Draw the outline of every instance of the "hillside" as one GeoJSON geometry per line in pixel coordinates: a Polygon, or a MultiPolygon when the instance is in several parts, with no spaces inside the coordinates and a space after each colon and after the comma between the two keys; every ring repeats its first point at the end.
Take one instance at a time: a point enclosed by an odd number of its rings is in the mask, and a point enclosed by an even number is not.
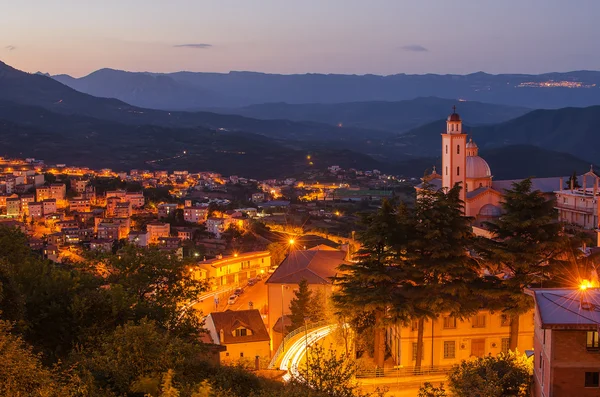
{"type": "MultiPolygon", "coordinates": [[[[516,179],[528,177],[552,177],[570,175],[574,172],[583,173],[587,171],[590,166],[588,162],[570,154],[548,150],[529,145],[512,145],[504,147],[480,151],[480,155],[488,162],[495,180],[516,179]]],[[[396,173],[409,177],[421,177],[427,172],[431,172],[433,166],[441,170],[441,157],[422,157],[395,163],[393,169],[396,173]]]]}
{"type": "MultiPolygon", "coordinates": [[[[471,126],[467,124],[463,126],[463,130],[471,135],[481,149],[488,149],[502,147],[509,145],[530,145],[553,151],[568,153],[592,163],[600,163],[600,154],[597,149],[600,144],[600,106],[583,108],[568,108],[552,110],[536,110],[515,119],[497,124],[485,126],[471,126]]],[[[396,148],[399,153],[420,157],[438,156],[440,148],[440,134],[445,131],[445,120],[440,120],[418,127],[388,141],[386,146],[396,148]]],[[[470,124],[470,120],[463,117],[463,121],[470,124]]]]}
{"type": "Polygon", "coordinates": [[[559,108],[569,106],[588,106],[600,104],[600,72],[580,71],[534,75],[512,74],[494,75],[481,72],[464,75],[438,75],[434,74],[416,75],[399,74],[386,76],[370,75],[304,74],[285,75],[250,72],[211,73],[193,72],[159,73],[136,73],[107,69],[103,69],[89,75],[76,79],[60,76],[54,76],[65,84],[93,95],[117,98],[134,105],[183,110],[198,109],[198,102],[205,102],[207,107],[237,107],[256,104],[285,102],[290,104],[321,103],[327,104],[351,102],[384,101],[398,101],[430,96],[534,108],[559,108]],[[569,88],[564,85],[576,83],[569,88]]]}
{"type": "Polygon", "coordinates": [[[316,140],[320,141],[330,139],[336,141],[361,140],[366,136],[377,139],[387,137],[389,133],[348,128],[342,129],[322,123],[302,122],[295,122],[284,120],[260,120],[234,115],[224,115],[208,112],[172,112],[135,107],[115,99],[100,98],[82,93],[40,74],[30,74],[20,71],[0,62],[0,100],[41,107],[56,113],[75,114],[132,125],[156,125],[173,128],[191,128],[199,126],[212,129],[250,132],[267,136],[295,140],[316,140]]]}
{"type": "MultiPolygon", "coordinates": [[[[456,100],[430,97],[394,102],[377,101],[330,104],[320,104],[316,103],[306,104],[270,103],[249,106],[241,108],[214,110],[219,113],[234,114],[260,119],[286,119],[296,121],[311,121],[336,125],[341,124],[347,127],[355,127],[367,129],[379,129],[399,133],[436,120],[446,117],[456,103],[456,100]]],[[[460,102],[458,107],[461,114],[473,124],[489,124],[503,122],[520,116],[530,111],[529,109],[518,107],[482,103],[478,102],[460,102]]]]}

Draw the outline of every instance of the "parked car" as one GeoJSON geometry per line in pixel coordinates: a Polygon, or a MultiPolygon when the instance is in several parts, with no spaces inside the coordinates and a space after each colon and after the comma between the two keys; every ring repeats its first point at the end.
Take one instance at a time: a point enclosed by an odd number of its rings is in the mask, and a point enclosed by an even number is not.
{"type": "Polygon", "coordinates": [[[244,292],[242,288],[236,288],[234,292],[234,295],[238,296],[242,294],[244,293],[242,292],[244,292]]]}
{"type": "Polygon", "coordinates": [[[257,283],[257,279],[253,278],[252,278],[248,280],[248,286],[252,286],[256,284],[257,283]]]}
{"type": "Polygon", "coordinates": [[[276,268],[277,267],[272,267],[268,269],[268,273],[272,274],[273,273],[275,272],[276,268]]]}
{"type": "Polygon", "coordinates": [[[234,295],[236,294],[232,295],[231,295],[228,300],[228,305],[232,305],[235,304],[238,299],[238,295],[234,295]]]}

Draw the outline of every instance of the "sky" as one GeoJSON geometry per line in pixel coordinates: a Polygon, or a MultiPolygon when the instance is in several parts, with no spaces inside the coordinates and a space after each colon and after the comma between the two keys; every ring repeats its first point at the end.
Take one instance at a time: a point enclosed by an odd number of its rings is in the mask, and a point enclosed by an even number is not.
{"type": "Polygon", "coordinates": [[[171,72],[183,70],[208,72],[253,71],[272,73],[340,73],[344,74],[449,73],[463,74],[481,71],[492,73],[535,73],[589,69],[600,70],[600,53],[598,49],[600,4],[597,0],[169,0],[19,0],[3,2],[0,8],[0,60],[16,68],[30,72],[66,73],[78,77],[102,68],[110,68],[133,71],[171,72]]]}

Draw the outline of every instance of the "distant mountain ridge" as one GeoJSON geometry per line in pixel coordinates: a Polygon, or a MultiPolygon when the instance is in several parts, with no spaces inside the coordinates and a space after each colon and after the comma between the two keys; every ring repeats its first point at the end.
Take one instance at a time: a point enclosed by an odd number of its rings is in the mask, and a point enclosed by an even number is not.
{"type": "Polygon", "coordinates": [[[384,76],[373,75],[301,74],[286,75],[251,72],[210,73],[196,72],[155,73],[122,71],[110,69],[101,69],[86,76],[76,79],[63,75],[53,76],[57,80],[78,90],[97,96],[116,98],[135,105],[174,110],[187,110],[202,107],[237,107],[256,104],[285,102],[290,104],[317,103],[329,104],[336,103],[376,101],[398,101],[430,96],[457,100],[459,99],[531,108],[558,108],[570,106],[583,106],[600,105],[600,71],[577,71],[562,73],[549,73],[537,75],[511,74],[493,75],[481,72],[464,75],[438,75],[434,74],[416,75],[400,74],[384,76]]]}

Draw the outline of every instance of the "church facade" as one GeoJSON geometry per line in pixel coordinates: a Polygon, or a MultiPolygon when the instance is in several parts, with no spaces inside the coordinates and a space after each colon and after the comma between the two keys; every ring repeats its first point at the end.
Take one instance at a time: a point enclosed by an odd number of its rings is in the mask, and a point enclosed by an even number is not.
{"type": "MultiPolygon", "coordinates": [[[[464,209],[465,215],[474,218],[474,225],[491,220],[500,216],[502,212],[502,202],[505,190],[511,188],[513,183],[521,180],[494,180],[490,166],[479,154],[479,149],[476,143],[471,139],[467,139],[467,135],[463,130],[462,120],[459,114],[454,111],[447,119],[445,132],[441,134],[442,142],[442,167],[439,173],[435,170],[425,178],[436,189],[449,189],[458,184],[462,187],[461,198],[464,203],[464,209]]],[[[532,178],[532,190],[538,190],[552,198],[555,191],[561,189],[564,177],[557,177],[553,178],[532,178]]],[[[421,189],[423,185],[417,185],[417,192],[421,189]]]]}

